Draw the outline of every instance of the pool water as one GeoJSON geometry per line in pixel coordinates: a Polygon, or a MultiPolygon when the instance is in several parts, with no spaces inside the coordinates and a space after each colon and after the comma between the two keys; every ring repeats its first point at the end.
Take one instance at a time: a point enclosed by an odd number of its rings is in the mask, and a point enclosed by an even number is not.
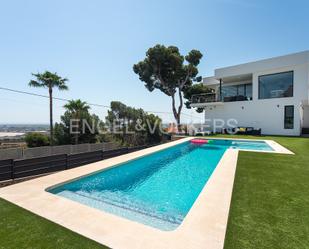
{"type": "Polygon", "coordinates": [[[184,219],[204,186],[210,177],[227,148],[234,148],[256,150],[271,150],[273,149],[264,142],[253,142],[230,140],[213,140],[212,144],[196,145],[186,142],[152,154],[148,155],[76,180],[49,190],[48,191],[58,195],[107,212],[163,230],[172,230],[178,227],[184,219]]]}
{"type": "Polygon", "coordinates": [[[227,146],[227,147],[236,149],[245,150],[268,151],[273,151],[272,147],[270,147],[267,143],[263,141],[237,140],[223,140],[215,139],[213,140],[215,145],[227,146]]]}

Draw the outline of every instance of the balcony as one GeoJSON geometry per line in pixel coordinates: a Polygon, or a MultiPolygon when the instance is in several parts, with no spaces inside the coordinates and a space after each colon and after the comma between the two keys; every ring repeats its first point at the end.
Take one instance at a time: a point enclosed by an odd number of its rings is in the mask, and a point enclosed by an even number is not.
{"type": "Polygon", "coordinates": [[[192,95],[191,102],[191,107],[202,107],[216,105],[223,105],[225,101],[226,102],[233,102],[244,101],[248,101],[252,100],[252,96],[238,95],[224,96],[223,94],[221,98],[220,99],[220,94],[214,93],[210,93],[206,94],[200,94],[192,95]]]}
{"type": "Polygon", "coordinates": [[[206,93],[204,94],[200,94],[192,95],[191,100],[191,107],[202,107],[210,105],[218,105],[223,104],[223,102],[220,97],[220,94],[216,93],[206,93]]]}

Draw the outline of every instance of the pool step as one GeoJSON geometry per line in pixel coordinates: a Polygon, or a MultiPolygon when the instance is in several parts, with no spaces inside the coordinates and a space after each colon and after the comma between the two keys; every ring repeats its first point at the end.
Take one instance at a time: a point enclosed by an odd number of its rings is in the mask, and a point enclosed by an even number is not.
{"type": "Polygon", "coordinates": [[[183,219],[183,216],[179,214],[174,214],[176,215],[172,216],[168,214],[163,214],[154,212],[154,210],[145,210],[141,209],[137,206],[125,202],[121,202],[115,198],[109,198],[105,196],[103,200],[103,198],[97,198],[93,196],[90,194],[78,192],[66,191],[62,191],[60,195],[67,198],[83,203],[89,206],[92,206],[90,201],[88,200],[92,200],[92,202],[101,203],[101,205],[96,205],[97,207],[96,208],[100,209],[104,207],[112,207],[112,209],[116,208],[126,210],[130,212],[133,212],[144,216],[148,216],[153,218],[154,219],[160,220],[168,223],[176,225],[180,225],[183,219]]]}

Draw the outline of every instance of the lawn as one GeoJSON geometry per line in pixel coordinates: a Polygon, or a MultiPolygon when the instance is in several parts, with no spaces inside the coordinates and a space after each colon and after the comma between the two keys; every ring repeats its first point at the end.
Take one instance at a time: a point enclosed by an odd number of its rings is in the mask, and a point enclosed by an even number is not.
{"type": "Polygon", "coordinates": [[[0,198],[0,249],[57,249],[55,248],[64,249],[104,249],[108,248],[75,233],[54,223],[35,215],[4,200],[0,198]]]}
{"type": "MultiPolygon", "coordinates": [[[[240,152],[236,174],[225,244],[225,249],[262,249],[266,248],[273,249],[307,249],[309,244],[309,139],[301,138],[273,137],[259,137],[263,139],[272,139],[293,151],[296,155],[287,155],[247,152],[240,152]]],[[[3,200],[0,200],[0,249],[42,248],[46,249],[51,248],[104,248],[96,243],[53,223],[28,212],[3,200]]],[[[248,136],[239,136],[239,138],[257,138],[248,136]]]]}
{"type": "Polygon", "coordinates": [[[225,245],[225,249],[289,249],[309,249],[309,139],[303,138],[269,137],[265,139],[272,139],[294,152],[295,156],[276,154],[245,152],[240,152],[237,167],[227,231],[225,245]]]}

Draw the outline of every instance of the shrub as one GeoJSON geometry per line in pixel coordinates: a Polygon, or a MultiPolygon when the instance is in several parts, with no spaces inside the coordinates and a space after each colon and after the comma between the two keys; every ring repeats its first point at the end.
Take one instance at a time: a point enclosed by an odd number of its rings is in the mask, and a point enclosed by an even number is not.
{"type": "Polygon", "coordinates": [[[50,140],[48,136],[41,133],[37,133],[33,132],[35,133],[28,133],[25,138],[25,140],[27,144],[28,147],[35,147],[46,146],[50,145],[50,140]]]}

